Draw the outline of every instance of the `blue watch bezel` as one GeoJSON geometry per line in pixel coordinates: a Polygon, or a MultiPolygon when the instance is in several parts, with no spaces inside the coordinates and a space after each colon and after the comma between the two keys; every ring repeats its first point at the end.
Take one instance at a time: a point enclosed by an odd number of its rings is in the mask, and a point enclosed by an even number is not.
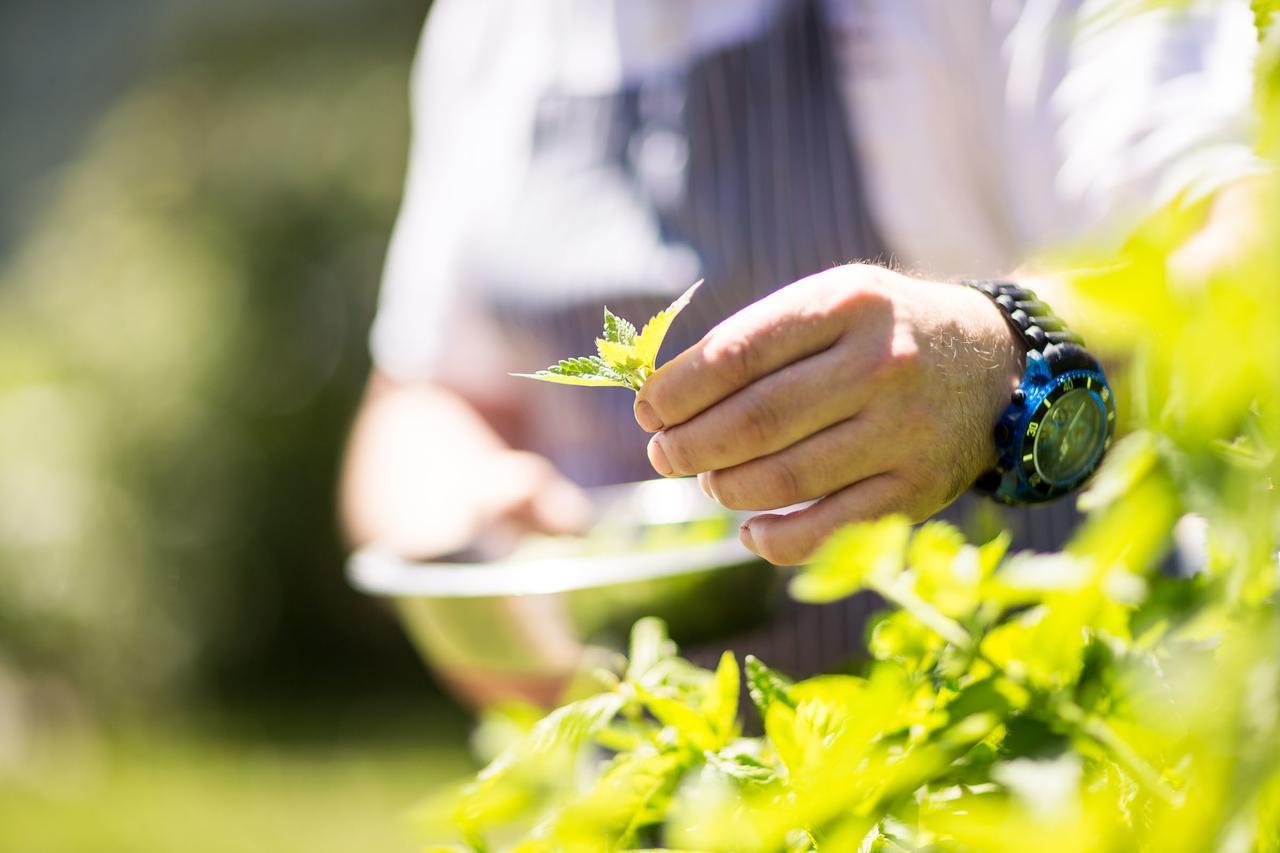
{"type": "Polygon", "coordinates": [[[998,484],[991,490],[994,498],[1009,505],[1045,502],[1072,492],[1088,480],[1100,464],[1114,437],[1116,414],[1113,392],[1098,362],[1082,348],[1073,344],[1049,345],[1043,352],[1028,350],[1024,376],[995,429],[998,484]],[[1042,479],[1035,467],[1034,448],[1026,449],[1028,440],[1033,438],[1055,401],[1070,391],[1082,387],[1089,391],[1106,413],[1106,436],[1088,463],[1067,482],[1050,483],[1042,479]]]}

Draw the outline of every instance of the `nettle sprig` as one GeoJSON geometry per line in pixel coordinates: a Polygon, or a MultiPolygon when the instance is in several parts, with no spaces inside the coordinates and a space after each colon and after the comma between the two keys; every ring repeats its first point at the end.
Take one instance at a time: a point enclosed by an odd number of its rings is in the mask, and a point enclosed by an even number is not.
{"type": "Polygon", "coordinates": [[[654,315],[638,333],[634,324],[604,308],[604,323],[602,337],[596,340],[597,355],[561,359],[557,364],[533,373],[516,373],[511,375],[562,384],[597,387],[625,387],[637,392],[655,370],[658,352],[674,320],[687,305],[701,283],[700,279],[664,310],[654,315]]]}

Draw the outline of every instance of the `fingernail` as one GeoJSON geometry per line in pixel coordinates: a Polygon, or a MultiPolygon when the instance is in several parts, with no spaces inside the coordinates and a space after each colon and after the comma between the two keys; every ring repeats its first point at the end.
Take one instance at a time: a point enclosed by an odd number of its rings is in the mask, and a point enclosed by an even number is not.
{"type": "Polygon", "coordinates": [[[654,436],[650,441],[648,445],[648,457],[654,469],[664,476],[669,476],[673,473],[673,469],[661,445],[659,436],[654,436]]]}
{"type": "Polygon", "coordinates": [[[637,421],[642,428],[650,432],[656,432],[664,428],[661,420],[650,404],[643,400],[637,399],[634,406],[634,414],[637,421]]]}
{"type": "Polygon", "coordinates": [[[710,475],[709,472],[702,472],[697,475],[697,480],[701,489],[708,498],[715,499],[715,496],[711,489],[709,479],[710,475]]]}
{"type": "Polygon", "coordinates": [[[739,531],[739,537],[740,541],[746,548],[754,553],[755,549],[754,540],[749,526],[749,522],[741,524],[739,531]]]}

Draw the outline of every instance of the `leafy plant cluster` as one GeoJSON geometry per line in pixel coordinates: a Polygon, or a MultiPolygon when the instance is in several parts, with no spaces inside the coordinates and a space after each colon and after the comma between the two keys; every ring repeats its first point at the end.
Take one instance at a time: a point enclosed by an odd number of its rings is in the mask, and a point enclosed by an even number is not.
{"type": "MultiPolygon", "coordinates": [[[[1076,282],[1093,344],[1128,354],[1123,396],[1132,427],[1080,502],[1089,517],[1065,552],[1008,554],[1005,536],[975,546],[942,522],[913,527],[896,516],[841,530],[790,584],[793,596],[823,602],[871,588],[890,604],[867,638],[872,661],[860,675],[828,675],[793,683],[752,657],[740,664],[727,652],[713,673],[680,659],[658,623],[643,620],[635,628],[626,672],[601,675],[601,689],[538,719],[514,711],[489,722],[485,732],[506,731],[506,745],[472,783],[431,807],[469,850],[586,851],[652,848],[693,851],[1184,851],[1280,849],[1280,617],[1278,613],[1280,390],[1280,179],[1258,181],[1251,201],[1263,235],[1205,272],[1188,273],[1169,261],[1203,222],[1204,204],[1188,200],[1153,217],[1115,258],[1096,258],[1076,282]],[[758,714],[759,736],[746,736],[736,708],[743,683],[758,714]],[[1169,572],[1177,560],[1193,559],[1195,572],[1169,572]]],[[[1280,150],[1280,65],[1273,31],[1259,69],[1259,153],[1273,163],[1280,150]]]]}
{"type": "Polygon", "coordinates": [[[604,308],[604,324],[601,338],[596,339],[597,355],[561,359],[557,364],[531,374],[514,374],[521,377],[562,384],[601,387],[624,387],[637,392],[654,371],[658,352],[674,320],[687,305],[702,282],[694,284],[669,306],[650,319],[638,333],[634,324],[604,308]]]}

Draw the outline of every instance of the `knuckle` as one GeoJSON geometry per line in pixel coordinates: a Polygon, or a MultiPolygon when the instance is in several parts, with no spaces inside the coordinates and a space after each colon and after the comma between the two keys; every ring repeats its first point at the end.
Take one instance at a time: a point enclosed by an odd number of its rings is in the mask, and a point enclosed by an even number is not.
{"type": "Polygon", "coordinates": [[[742,488],[741,477],[740,473],[731,469],[710,471],[707,476],[707,484],[717,502],[729,510],[745,510],[750,508],[751,501],[747,498],[748,492],[742,488]]]}
{"type": "Polygon", "coordinates": [[[660,443],[663,453],[676,474],[692,473],[697,472],[695,455],[691,449],[684,433],[668,430],[661,436],[660,443]]]}
{"type": "Polygon", "coordinates": [[[892,273],[883,267],[866,263],[854,263],[841,268],[844,272],[844,279],[849,290],[853,293],[863,298],[880,299],[885,298],[888,290],[892,286],[891,279],[892,273]]]}
{"type": "Polygon", "coordinates": [[[767,495],[771,508],[791,504],[803,499],[801,478],[793,465],[783,460],[777,460],[768,466],[765,482],[767,495]]]}
{"type": "Polygon", "coordinates": [[[743,399],[743,410],[741,416],[740,432],[742,440],[755,446],[769,444],[782,427],[782,418],[777,408],[767,399],[759,395],[751,394],[743,399]]]}
{"type": "Polygon", "coordinates": [[[800,495],[801,484],[798,476],[791,464],[773,460],[734,469],[727,469],[710,472],[709,485],[718,501],[728,509],[747,511],[758,511],[775,509],[795,503],[803,499],[800,495]]]}
{"type": "Polygon", "coordinates": [[[667,387],[667,383],[658,375],[654,375],[645,382],[636,400],[648,403],[662,423],[667,423],[671,413],[671,400],[667,387]]]}
{"type": "Polygon", "coordinates": [[[745,384],[753,375],[755,351],[749,340],[736,336],[715,340],[705,349],[704,356],[707,366],[721,375],[726,383],[735,387],[745,384]]]}
{"type": "Polygon", "coordinates": [[[864,262],[859,262],[847,265],[843,267],[849,280],[856,283],[863,292],[870,293],[880,292],[886,285],[889,272],[884,267],[864,262]]]}
{"type": "Polygon", "coordinates": [[[867,264],[852,264],[830,271],[835,275],[832,286],[824,289],[819,305],[819,313],[840,316],[862,318],[892,313],[893,308],[893,283],[890,278],[893,274],[883,268],[867,264]]]}

